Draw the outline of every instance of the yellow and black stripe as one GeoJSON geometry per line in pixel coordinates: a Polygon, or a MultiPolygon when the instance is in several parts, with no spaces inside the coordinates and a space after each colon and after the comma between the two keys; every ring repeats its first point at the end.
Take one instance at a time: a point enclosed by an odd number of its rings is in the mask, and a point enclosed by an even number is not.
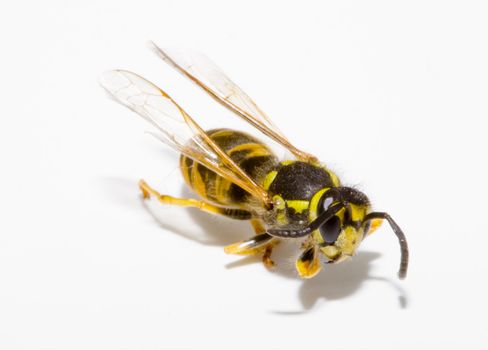
{"type": "MultiPolygon", "coordinates": [[[[332,171],[319,164],[313,164],[301,161],[290,160],[279,162],[277,158],[267,146],[252,136],[242,132],[226,129],[215,129],[207,132],[210,138],[242,169],[255,181],[268,191],[273,199],[275,215],[271,224],[277,224],[282,225],[307,222],[317,215],[317,200],[326,188],[331,188],[341,186],[338,178],[332,171]]],[[[233,207],[250,209],[246,205],[251,195],[244,190],[227,179],[217,174],[203,165],[183,155],[180,159],[180,167],[186,183],[204,200],[222,207],[233,207]]]]}
{"type": "MultiPolygon", "coordinates": [[[[275,168],[279,164],[277,158],[268,147],[252,136],[242,132],[226,129],[215,129],[215,130],[206,131],[210,138],[242,169],[254,180],[258,183],[262,183],[264,178],[268,172],[275,168]]],[[[250,195],[243,189],[204,166],[183,155],[180,157],[180,167],[184,178],[187,184],[200,196],[207,201],[223,206],[236,206],[240,207],[244,206],[250,195]]]]}

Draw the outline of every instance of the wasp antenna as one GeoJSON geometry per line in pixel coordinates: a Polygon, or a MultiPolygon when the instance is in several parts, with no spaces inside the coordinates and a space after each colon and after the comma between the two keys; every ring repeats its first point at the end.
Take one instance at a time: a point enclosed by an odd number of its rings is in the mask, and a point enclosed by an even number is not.
{"type": "Polygon", "coordinates": [[[304,228],[298,229],[272,229],[267,231],[268,234],[272,236],[284,238],[298,238],[303,237],[308,235],[325,223],[339,211],[345,207],[345,204],[341,203],[330,208],[326,211],[320,215],[312,222],[304,228]]]}
{"type": "Polygon", "coordinates": [[[380,212],[374,212],[370,213],[366,216],[364,221],[367,221],[375,219],[386,219],[397,237],[399,241],[401,252],[401,258],[399,271],[397,276],[401,279],[405,279],[407,273],[409,258],[409,251],[407,241],[405,235],[401,229],[388,213],[380,212]]]}

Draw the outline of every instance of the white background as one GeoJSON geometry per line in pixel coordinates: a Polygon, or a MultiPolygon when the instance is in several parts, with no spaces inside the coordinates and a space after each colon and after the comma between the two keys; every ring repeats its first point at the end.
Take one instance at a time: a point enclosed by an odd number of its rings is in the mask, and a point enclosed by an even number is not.
{"type": "Polygon", "coordinates": [[[488,81],[487,10],[485,1],[209,1],[157,1],[121,2],[13,2],[0,8],[0,161],[0,349],[295,349],[299,348],[360,349],[468,348],[484,350],[488,346],[486,228],[486,131],[488,81]],[[147,77],[171,93],[204,126],[227,122],[237,128],[246,127],[157,59],[144,45],[149,38],[164,46],[189,47],[206,53],[256,99],[294,143],[320,157],[341,175],[344,182],[361,187],[370,197],[378,210],[389,211],[406,232],[411,250],[411,265],[406,281],[396,280],[400,248],[387,224],[365,241],[353,261],[325,268],[314,280],[302,281],[295,276],[292,260],[298,252],[284,245],[277,253],[280,268],[269,273],[258,260],[224,255],[222,246],[251,235],[250,227],[189,210],[161,208],[154,202],[142,205],[136,182],[142,177],[164,193],[187,194],[179,179],[177,156],[143,133],[149,126],[106,98],[96,79],[106,69],[127,68],[147,77]]]}

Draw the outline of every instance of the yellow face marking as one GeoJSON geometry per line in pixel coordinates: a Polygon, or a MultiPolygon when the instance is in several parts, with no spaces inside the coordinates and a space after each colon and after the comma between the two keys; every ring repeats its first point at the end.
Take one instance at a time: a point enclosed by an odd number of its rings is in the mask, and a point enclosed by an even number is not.
{"type": "Polygon", "coordinates": [[[334,244],[323,247],[320,248],[321,252],[329,259],[337,263],[353,255],[358,247],[361,241],[362,237],[362,229],[357,230],[353,227],[349,226],[343,230],[334,244]]]}
{"type": "Polygon", "coordinates": [[[321,235],[319,230],[314,230],[311,235],[313,239],[317,244],[322,244],[326,242],[323,239],[322,235],[321,235]]]}
{"type": "Polygon", "coordinates": [[[342,232],[339,236],[334,244],[343,255],[353,255],[360,243],[362,238],[362,230],[357,230],[351,226],[347,226],[342,232]]]}
{"type": "Polygon", "coordinates": [[[367,206],[361,206],[353,204],[350,204],[352,219],[354,221],[362,221],[364,218],[366,214],[367,208],[368,210],[367,206]]]}
{"type": "Polygon", "coordinates": [[[325,256],[330,260],[334,260],[340,253],[340,251],[333,245],[328,245],[330,246],[321,247],[320,249],[325,256]]]}

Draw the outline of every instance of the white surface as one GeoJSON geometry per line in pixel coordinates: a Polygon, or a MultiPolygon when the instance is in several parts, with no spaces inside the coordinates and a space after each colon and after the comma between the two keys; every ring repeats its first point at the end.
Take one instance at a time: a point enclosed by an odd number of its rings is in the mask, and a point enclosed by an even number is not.
{"type": "Polygon", "coordinates": [[[487,277],[486,240],[486,151],[488,72],[486,1],[416,1],[268,2],[166,1],[123,3],[119,1],[97,3],[31,2],[3,4],[0,13],[1,70],[0,149],[2,159],[0,241],[0,349],[304,349],[389,349],[440,348],[487,349],[487,277]],[[294,143],[315,154],[339,171],[346,183],[359,184],[379,209],[389,211],[406,232],[411,250],[410,272],[404,283],[396,280],[400,249],[388,225],[364,242],[357,257],[349,263],[326,268],[316,279],[302,282],[291,271],[294,253],[280,248],[290,263],[271,274],[258,262],[225,255],[222,246],[250,235],[250,228],[195,212],[141,204],[136,184],[141,176],[165,193],[181,194],[176,156],[142,133],[148,127],[128,111],[108,100],[97,84],[97,75],[110,68],[126,68],[139,73],[170,91],[199,121],[224,120],[243,126],[161,62],[144,45],[149,38],[164,46],[190,47],[205,52],[258,101],[294,143]]]}

